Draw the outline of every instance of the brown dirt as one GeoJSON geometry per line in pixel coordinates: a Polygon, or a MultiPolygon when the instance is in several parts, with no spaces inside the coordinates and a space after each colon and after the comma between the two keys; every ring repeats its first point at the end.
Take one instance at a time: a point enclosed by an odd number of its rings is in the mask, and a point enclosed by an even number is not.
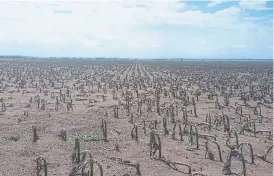
{"type": "MultiPolygon", "coordinates": [[[[104,175],[111,176],[136,175],[136,169],[113,160],[113,156],[132,163],[140,163],[140,171],[143,176],[171,176],[188,175],[186,167],[178,166],[177,170],[156,159],[150,158],[150,151],[149,144],[150,136],[149,122],[147,122],[147,135],[144,134],[143,125],[143,118],[147,121],[157,120],[159,124],[155,132],[160,135],[162,146],[162,154],[164,158],[173,162],[181,162],[191,166],[192,174],[196,172],[210,176],[216,176],[223,175],[223,168],[230,150],[226,145],[228,134],[222,125],[212,127],[211,131],[202,127],[201,123],[206,122],[206,116],[209,112],[213,120],[225,114],[230,118],[230,128],[238,133],[239,143],[250,143],[254,150],[255,164],[251,164],[250,154],[245,146],[243,150],[247,175],[258,175],[270,176],[273,172],[272,164],[264,161],[258,157],[264,155],[269,147],[273,145],[272,137],[273,115],[273,98],[269,96],[273,94],[272,65],[268,63],[251,63],[233,62],[229,63],[209,62],[186,62],[182,64],[178,62],[169,62],[161,63],[145,61],[141,63],[131,62],[108,62],[92,61],[78,62],[53,61],[49,62],[23,61],[0,61],[1,98],[6,107],[0,114],[0,176],[36,176],[36,164],[35,159],[42,155],[48,163],[48,176],[68,176],[74,165],[71,160],[75,136],[79,137],[81,151],[89,150],[94,160],[98,161],[103,167],[104,175]],[[148,89],[138,86],[139,94],[148,94],[152,101],[156,100],[155,96],[150,93],[156,83],[166,83],[162,87],[169,90],[170,86],[182,82],[179,86],[185,89],[189,97],[195,97],[197,111],[197,117],[192,113],[188,113],[188,124],[195,124],[200,135],[205,134],[215,136],[217,141],[220,145],[223,162],[220,162],[216,146],[209,140],[209,147],[214,157],[215,161],[205,158],[206,151],[205,146],[206,139],[199,137],[199,149],[195,149],[195,142],[191,146],[187,132],[183,136],[183,141],[179,140],[178,130],[174,141],[171,137],[173,123],[166,113],[167,107],[173,103],[178,105],[178,114],[174,116],[176,123],[184,125],[182,100],[172,97],[171,91],[165,98],[163,91],[160,95],[161,115],[156,114],[156,104],[152,103],[152,112],[147,112],[147,103],[143,103],[142,113],[139,117],[134,113],[134,124],[138,125],[139,142],[132,139],[130,134],[133,126],[129,121],[130,117],[125,108],[126,102],[119,87],[117,94],[117,99],[113,99],[112,91],[116,88],[109,88],[106,80],[108,92],[104,93],[102,88],[97,89],[97,81],[104,85],[102,78],[111,80],[123,84],[122,89],[127,90],[124,80],[129,83],[129,90],[133,96],[129,112],[137,112],[138,100],[133,83],[144,83],[148,89]],[[269,130],[272,135],[258,133],[254,136],[252,132],[245,131],[243,135],[239,133],[242,127],[246,122],[240,121],[240,114],[235,112],[236,104],[245,104],[239,95],[239,91],[250,92],[249,82],[255,86],[254,90],[269,86],[267,93],[260,99],[251,98],[247,103],[254,108],[261,101],[261,115],[254,115],[252,107],[242,106],[243,114],[250,114],[250,120],[255,122],[257,131],[269,130]],[[65,87],[69,87],[71,97],[73,101],[73,111],[68,111],[66,103],[60,101],[56,111],[56,96],[60,96],[60,88],[63,95],[67,92],[65,87]],[[238,86],[233,88],[229,106],[225,106],[223,96],[218,88],[219,84],[225,86],[225,92],[229,93],[229,85],[238,86]],[[36,102],[29,102],[30,98],[34,98],[37,94],[45,101],[45,110],[39,109],[36,102]],[[101,126],[102,118],[107,121],[108,142],[103,141],[101,126]],[[219,103],[223,108],[215,108],[216,97],[210,101],[207,96],[211,91],[218,94],[219,103]],[[39,138],[36,143],[32,142],[33,138],[32,126],[36,126],[39,138]],[[58,135],[64,127],[67,133],[67,141],[62,141],[58,135]],[[163,117],[167,117],[167,127],[170,135],[164,135],[163,124],[163,117]],[[119,117],[114,119],[113,105],[118,105],[119,111],[119,117]],[[192,91],[197,89],[202,91],[198,102],[192,91]],[[95,77],[94,87],[87,84],[95,77]],[[114,150],[117,141],[120,151],[114,150]],[[55,85],[51,87],[50,79],[54,81],[55,85]],[[43,94],[45,90],[49,91],[48,95],[43,94]],[[76,101],[78,97],[86,100],[76,101]],[[211,87],[207,90],[206,82],[211,87]],[[47,86],[43,87],[42,79],[47,86]],[[61,79],[65,82],[62,88],[61,79]],[[24,111],[28,112],[28,116],[24,115],[24,111]],[[181,80],[175,80],[176,75],[181,80]],[[56,92],[53,98],[51,92],[56,92]],[[25,83],[20,82],[24,77],[25,83]],[[101,96],[105,96],[105,102],[101,96]],[[271,101],[268,103],[262,99],[271,101]],[[259,121],[260,117],[264,118],[259,121]]],[[[232,172],[240,173],[242,169],[242,162],[237,158],[233,158],[231,168],[232,172]]],[[[193,111],[193,106],[190,102],[185,109],[193,111]]],[[[272,161],[272,152],[266,160],[272,161]]],[[[262,91],[257,90],[256,95],[261,95],[262,91]]],[[[69,102],[68,95],[65,101],[69,102]]],[[[236,138],[231,138],[232,142],[236,138]]]]}

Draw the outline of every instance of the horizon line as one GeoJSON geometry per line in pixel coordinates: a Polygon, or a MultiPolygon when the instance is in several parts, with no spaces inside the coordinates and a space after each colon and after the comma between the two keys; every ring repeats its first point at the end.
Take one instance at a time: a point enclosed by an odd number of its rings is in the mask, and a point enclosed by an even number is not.
{"type": "Polygon", "coordinates": [[[13,59],[20,58],[24,58],[49,59],[47,58],[54,59],[133,59],[137,60],[141,59],[146,60],[167,60],[165,59],[172,60],[209,60],[207,59],[214,60],[273,60],[274,58],[193,58],[175,57],[162,57],[164,58],[158,57],[118,57],[105,57],[101,56],[99,57],[94,57],[88,56],[90,57],[76,56],[78,57],[74,56],[34,56],[16,55],[0,55],[0,59],[6,58],[13,59]]]}

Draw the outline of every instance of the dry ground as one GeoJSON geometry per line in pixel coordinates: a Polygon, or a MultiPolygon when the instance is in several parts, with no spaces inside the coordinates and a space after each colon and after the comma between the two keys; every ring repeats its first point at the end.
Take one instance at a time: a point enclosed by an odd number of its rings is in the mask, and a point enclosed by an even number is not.
{"type": "MultiPolygon", "coordinates": [[[[172,176],[187,175],[187,167],[176,165],[176,170],[164,162],[150,157],[150,133],[153,129],[160,136],[162,148],[162,156],[167,160],[191,165],[192,176],[196,173],[212,176],[219,176],[224,174],[223,169],[231,149],[225,144],[228,138],[231,144],[235,142],[235,138],[229,138],[228,132],[224,128],[227,124],[223,121],[217,124],[218,119],[222,120],[224,113],[229,118],[230,130],[237,131],[239,143],[250,143],[253,149],[254,157],[254,164],[251,163],[251,156],[249,148],[244,144],[242,154],[245,161],[246,175],[261,175],[268,176],[272,175],[272,150],[267,157],[267,161],[263,161],[259,156],[266,154],[267,149],[273,145],[272,137],[273,131],[273,100],[272,63],[216,62],[159,62],[154,61],[141,63],[131,62],[95,61],[91,62],[39,61],[0,61],[0,77],[1,83],[0,96],[2,104],[2,112],[0,112],[0,176],[36,176],[36,164],[35,159],[41,156],[47,161],[48,176],[68,176],[74,165],[71,158],[74,148],[74,141],[77,136],[80,140],[81,151],[89,150],[93,159],[99,162],[102,166],[104,174],[108,176],[136,175],[136,168],[118,162],[117,158],[130,162],[134,164],[139,163],[141,176],[172,176]],[[183,134],[183,140],[180,140],[178,127],[175,129],[176,139],[172,139],[173,126],[171,110],[171,105],[175,107],[174,119],[177,124],[186,125],[186,130],[183,134]],[[102,118],[107,122],[108,142],[104,142],[102,133],[101,124],[102,118]],[[190,123],[198,128],[198,135],[199,147],[197,150],[195,135],[189,135],[190,123]],[[134,125],[129,120],[133,112],[133,123],[138,126],[138,141],[132,139],[131,132],[134,125]],[[244,134],[239,134],[246,122],[254,122],[256,130],[249,126],[244,130],[244,134]],[[208,140],[209,150],[213,153],[214,161],[207,157],[205,144],[208,140]],[[205,123],[207,114],[211,114],[212,126],[210,131],[205,123]],[[163,123],[163,117],[166,117],[169,134],[164,134],[163,123]],[[33,126],[37,127],[38,141],[33,143],[33,126]],[[220,162],[216,145],[211,141],[217,141],[220,146],[222,158],[220,162]],[[66,130],[67,140],[63,141],[59,135],[62,129],[66,130]],[[127,112],[126,89],[131,100],[129,104],[130,112],[127,112]],[[195,117],[191,96],[195,99],[197,116],[195,117]],[[115,119],[113,109],[117,106],[119,110],[119,117],[115,119]],[[224,94],[229,94],[229,105],[225,105],[224,94]],[[161,96],[159,104],[160,113],[157,113],[157,95],[161,96]],[[159,127],[154,128],[149,124],[156,119],[159,127]],[[187,121],[184,115],[183,106],[189,111],[187,121]],[[138,109],[139,101],[143,101],[141,115],[138,109]],[[67,110],[67,105],[72,100],[73,110],[67,110]],[[146,134],[144,134],[143,121],[146,120],[146,134]],[[148,108],[148,99],[152,101],[150,112],[148,108]],[[208,100],[209,93],[218,95],[208,100]],[[245,106],[243,99],[244,96],[249,97],[245,106]],[[242,114],[236,111],[237,107],[242,107],[242,114]],[[201,93],[196,101],[196,89],[201,93]],[[60,95],[65,95],[66,101],[60,100],[60,95]],[[254,114],[254,107],[262,111],[254,114]],[[190,136],[194,137],[194,143],[190,143],[190,136]],[[115,150],[115,143],[118,143],[119,151],[115,150]],[[206,139],[202,135],[214,136],[206,139]],[[167,96],[164,95],[164,89],[167,89],[167,96]],[[216,101],[221,106],[216,108],[216,101]],[[55,103],[58,96],[58,105],[55,103]],[[40,108],[44,104],[45,109],[40,108]],[[185,100],[188,95],[189,101],[185,100]],[[212,122],[217,119],[216,124],[212,122]],[[138,99],[136,89],[138,89],[138,99]],[[173,96],[173,92],[178,95],[173,96]],[[24,115],[24,111],[29,113],[24,115]]],[[[231,172],[242,173],[242,161],[237,157],[232,159],[231,172]]]]}

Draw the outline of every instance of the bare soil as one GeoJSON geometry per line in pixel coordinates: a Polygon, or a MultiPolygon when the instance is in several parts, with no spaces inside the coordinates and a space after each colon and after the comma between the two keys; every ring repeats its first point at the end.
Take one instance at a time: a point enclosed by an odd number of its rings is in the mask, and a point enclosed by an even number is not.
{"type": "MultiPolygon", "coordinates": [[[[72,155],[74,151],[75,138],[79,138],[81,155],[86,150],[91,153],[93,161],[97,161],[102,167],[103,175],[110,176],[137,175],[136,164],[140,163],[140,175],[145,176],[205,175],[212,176],[243,174],[243,161],[245,165],[246,175],[258,175],[269,176],[273,174],[272,161],[272,148],[265,161],[261,158],[273,144],[273,71],[272,63],[262,62],[195,62],[161,61],[68,61],[55,60],[45,61],[1,60],[0,65],[0,94],[2,110],[0,106],[0,176],[32,176],[37,175],[37,166],[36,159],[41,156],[46,160],[48,176],[68,176],[77,163],[72,162],[72,155]],[[150,156],[150,139],[153,133],[159,134],[161,142],[161,158],[156,151],[155,156],[150,156]],[[238,155],[232,157],[229,174],[224,170],[230,151],[238,151],[238,155]],[[107,122],[107,141],[104,141],[102,129],[102,118],[107,122]],[[138,129],[138,142],[131,135],[135,123],[138,129]],[[67,138],[66,142],[59,136],[62,129],[66,132],[67,138]],[[38,141],[34,142],[33,126],[37,129],[38,141]],[[214,141],[219,143],[222,161],[220,161],[218,150],[214,141]],[[191,168],[191,173],[188,173],[188,168],[177,163],[188,164],[191,168]],[[165,133],[163,120],[166,119],[168,134],[165,133]],[[252,155],[248,144],[252,144],[254,164],[252,162],[252,155]],[[114,108],[118,108],[118,117],[114,117],[114,108]],[[234,135],[232,130],[238,134],[238,146],[234,135]],[[180,137],[179,124],[182,128],[182,141],[180,137]],[[205,119],[210,113],[211,123],[205,119]],[[205,151],[207,142],[209,153],[205,151]],[[157,113],[157,96],[159,104],[157,113]],[[229,97],[227,103],[225,96],[229,97]],[[193,109],[196,108],[196,116],[193,109]],[[146,125],[144,131],[144,120],[146,125]],[[195,107],[192,101],[193,96],[195,107]],[[211,99],[208,95],[213,95],[211,99]],[[198,133],[193,128],[197,128],[198,133]]],[[[94,166],[94,174],[99,175],[99,170],[94,166]]]]}

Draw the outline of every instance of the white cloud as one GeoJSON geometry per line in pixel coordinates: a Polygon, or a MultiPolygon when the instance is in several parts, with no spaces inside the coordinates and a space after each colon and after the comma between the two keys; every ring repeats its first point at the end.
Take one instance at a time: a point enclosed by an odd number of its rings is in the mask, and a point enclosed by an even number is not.
{"type": "Polygon", "coordinates": [[[200,45],[204,45],[207,44],[207,41],[203,39],[197,39],[197,40],[200,45]]]}
{"type": "MultiPolygon", "coordinates": [[[[58,45],[71,44],[84,47],[90,50],[104,53],[118,50],[128,52],[140,52],[150,50],[157,52],[168,52],[175,47],[182,53],[187,53],[190,55],[195,55],[197,50],[197,44],[201,54],[213,55],[215,51],[228,52],[235,44],[259,46],[258,40],[265,45],[269,45],[268,36],[272,34],[271,29],[261,26],[246,18],[244,22],[241,18],[241,9],[233,6],[213,13],[206,13],[201,10],[193,10],[185,2],[178,4],[177,1],[169,1],[165,0],[157,1],[144,1],[131,0],[127,1],[93,0],[83,2],[79,1],[55,0],[54,3],[42,0],[38,0],[34,2],[23,2],[0,1],[0,43],[7,43],[11,41],[17,41],[21,44],[42,44],[58,46],[58,45]],[[55,11],[68,11],[71,13],[55,13],[55,11]],[[166,26],[178,26],[171,29],[165,29],[166,26]],[[160,26],[152,30],[147,26],[160,26]],[[178,31],[174,32],[174,28],[178,31]]],[[[248,7],[245,2],[241,1],[241,7],[248,7]]],[[[223,0],[215,1],[215,3],[221,3],[223,0]]]]}
{"type": "Polygon", "coordinates": [[[212,7],[227,1],[228,0],[211,0],[210,3],[209,2],[207,6],[209,7],[212,7]]]}
{"type": "Polygon", "coordinates": [[[49,38],[54,38],[59,41],[70,42],[80,42],[87,35],[96,40],[116,40],[125,44],[130,41],[151,44],[151,40],[155,39],[156,40],[158,36],[152,36],[155,35],[148,32],[141,31],[135,28],[145,23],[155,22],[168,19],[177,14],[167,9],[176,9],[174,2],[154,4],[149,2],[144,4],[151,9],[147,13],[145,8],[124,8],[124,5],[136,5],[135,2],[116,3],[110,2],[98,2],[72,3],[60,3],[59,7],[48,3],[38,3],[36,5],[31,3],[25,3],[22,8],[22,3],[5,2],[1,2],[0,9],[0,18],[5,20],[1,20],[0,24],[4,32],[0,34],[0,42],[6,42],[12,39],[23,40],[34,40],[41,39],[42,42],[49,38]],[[54,10],[70,10],[72,14],[55,14],[54,10]],[[19,19],[17,20],[7,20],[10,18],[19,19]],[[39,9],[35,6],[39,4],[39,9]],[[167,14],[162,13],[167,11],[167,14]],[[169,16],[167,19],[165,15],[169,16]]]}
{"type": "Polygon", "coordinates": [[[250,45],[242,44],[236,44],[232,45],[232,47],[237,48],[250,48],[251,46],[250,45]]]}
{"type": "Polygon", "coordinates": [[[265,10],[270,9],[266,7],[266,5],[269,0],[240,0],[239,5],[242,6],[240,7],[244,9],[255,10],[265,10]]]}

